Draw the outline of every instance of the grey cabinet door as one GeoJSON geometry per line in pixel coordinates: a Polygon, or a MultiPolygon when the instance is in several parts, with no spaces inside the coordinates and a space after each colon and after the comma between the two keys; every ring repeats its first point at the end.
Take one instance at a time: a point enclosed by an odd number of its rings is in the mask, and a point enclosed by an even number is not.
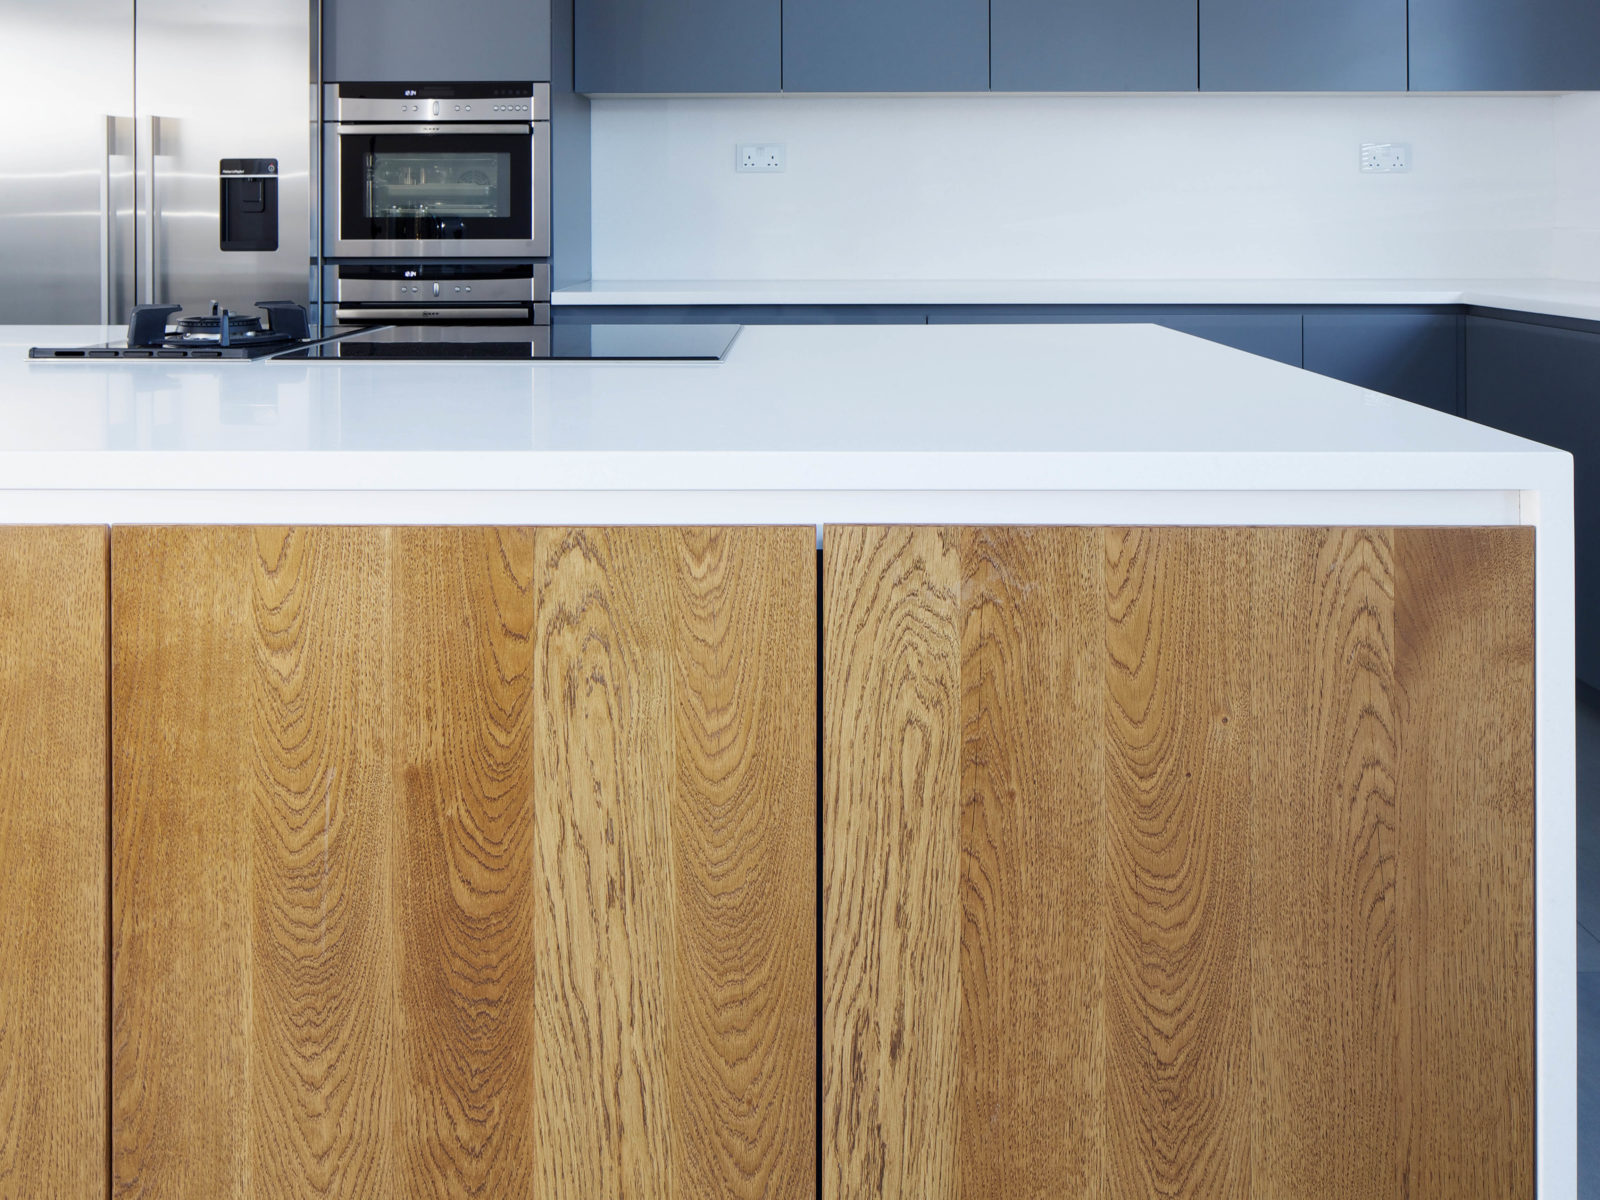
{"type": "Polygon", "coordinates": [[[556,306],[551,317],[555,324],[571,325],[644,324],[841,325],[926,324],[926,313],[921,307],[900,305],[708,305],[556,306]]]}
{"type": "Polygon", "coordinates": [[[1181,91],[1197,89],[1197,0],[1123,0],[1119,4],[1098,0],[990,0],[990,64],[992,89],[1015,91],[1181,91]]]}
{"type": "Polygon", "coordinates": [[[1459,315],[1398,312],[1308,313],[1303,317],[1304,366],[1307,370],[1455,415],[1460,413],[1459,354],[1459,315]]]}
{"type": "Polygon", "coordinates": [[[1206,340],[1298,367],[1302,361],[1301,317],[1299,312],[1253,314],[1209,314],[1156,316],[1151,322],[1206,340]]]}
{"type": "Polygon", "coordinates": [[[1139,323],[1154,324],[1295,366],[1301,366],[1301,316],[1299,310],[1233,311],[1208,311],[1190,306],[1068,306],[986,305],[978,306],[945,306],[929,309],[929,324],[1002,323],[1139,323]]]}
{"type": "Polygon", "coordinates": [[[1200,88],[1213,91],[1404,91],[1407,86],[1407,0],[1205,0],[1200,6],[1200,88]]]}
{"type": "Polygon", "coordinates": [[[333,82],[402,81],[551,81],[551,18],[549,0],[458,0],[445,6],[428,0],[324,0],[324,77],[333,82]]]}
{"type": "Polygon", "coordinates": [[[1469,419],[1569,451],[1574,457],[1577,627],[1577,676],[1585,682],[1600,688],[1600,419],[1600,334],[1540,326],[1470,315],[1466,322],[1466,414],[1469,419]]]}
{"type": "Polygon", "coordinates": [[[1410,0],[1410,88],[1415,91],[1529,90],[1588,90],[1600,88],[1600,3],[1595,0],[1410,0]]]}
{"type": "Polygon", "coordinates": [[[862,92],[983,91],[989,88],[989,0],[784,0],[782,7],[783,89],[789,91],[862,92]]]}
{"type": "Polygon", "coordinates": [[[575,87],[580,92],[617,93],[739,93],[779,91],[781,84],[781,0],[575,0],[575,87]]]}

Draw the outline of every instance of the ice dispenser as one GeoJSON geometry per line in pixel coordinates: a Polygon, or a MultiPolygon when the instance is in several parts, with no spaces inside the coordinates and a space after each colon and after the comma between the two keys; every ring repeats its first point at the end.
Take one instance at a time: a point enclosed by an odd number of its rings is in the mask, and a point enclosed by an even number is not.
{"type": "Polygon", "coordinates": [[[275,252],[279,246],[278,217],[278,161],[274,159],[222,159],[220,165],[220,250],[275,252]]]}

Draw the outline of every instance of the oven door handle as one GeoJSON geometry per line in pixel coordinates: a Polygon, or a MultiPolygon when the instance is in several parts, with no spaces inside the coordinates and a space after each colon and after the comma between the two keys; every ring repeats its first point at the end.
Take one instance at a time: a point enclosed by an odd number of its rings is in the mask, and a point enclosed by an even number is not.
{"type": "Polygon", "coordinates": [[[340,124],[335,127],[338,134],[362,135],[367,134],[392,135],[502,134],[532,133],[532,122],[511,122],[492,124],[457,124],[451,123],[437,124],[424,122],[410,123],[390,123],[377,124],[340,124]]]}
{"type": "Polygon", "coordinates": [[[534,314],[528,307],[463,305],[459,307],[397,306],[374,306],[340,307],[336,309],[335,320],[342,324],[376,322],[415,321],[424,323],[466,321],[532,322],[534,314]]]}

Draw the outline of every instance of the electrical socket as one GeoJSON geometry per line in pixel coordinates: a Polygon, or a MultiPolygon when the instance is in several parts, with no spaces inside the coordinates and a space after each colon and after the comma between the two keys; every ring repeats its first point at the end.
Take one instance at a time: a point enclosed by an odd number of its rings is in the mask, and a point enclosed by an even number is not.
{"type": "Polygon", "coordinates": [[[780,173],[785,170],[786,148],[783,143],[744,143],[737,146],[736,171],[742,173],[780,173]]]}
{"type": "Polygon", "coordinates": [[[1406,143],[1366,143],[1361,146],[1360,171],[1367,173],[1381,173],[1408,172],[1411,168],[1411,145],[1406,143]]]}

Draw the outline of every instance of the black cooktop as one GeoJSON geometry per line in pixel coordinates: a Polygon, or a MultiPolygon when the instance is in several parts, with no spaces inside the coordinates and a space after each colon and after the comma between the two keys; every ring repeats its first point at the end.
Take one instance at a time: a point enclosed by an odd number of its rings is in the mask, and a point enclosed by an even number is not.
{"type": "Polygon", "coordinates": [[[170,325],[170,318],[183,310],[178,305],[139,305],[130,312],[126,341],[78,347],[32,347],[28,356],[36,359],[251,359],[269,356],[311,341],[308,313],[304,307],[292,301],[258,301],[256,307],[266,314],[266,321],[255,315],[234,313],[213,303],[209,315],[187,316],[170,325]]]}
{"type": "Polygon", "coordinates": [[[273,357],[272,362],[303,362],[307,360],[369,361],[382,360],[431,361],[620,361],[637,360],[718,361],[725,355],[741,327],[737,325],[681,324],[621,325],[389,326],[358,332],[342,338],[293,349],[273,357]]]}

